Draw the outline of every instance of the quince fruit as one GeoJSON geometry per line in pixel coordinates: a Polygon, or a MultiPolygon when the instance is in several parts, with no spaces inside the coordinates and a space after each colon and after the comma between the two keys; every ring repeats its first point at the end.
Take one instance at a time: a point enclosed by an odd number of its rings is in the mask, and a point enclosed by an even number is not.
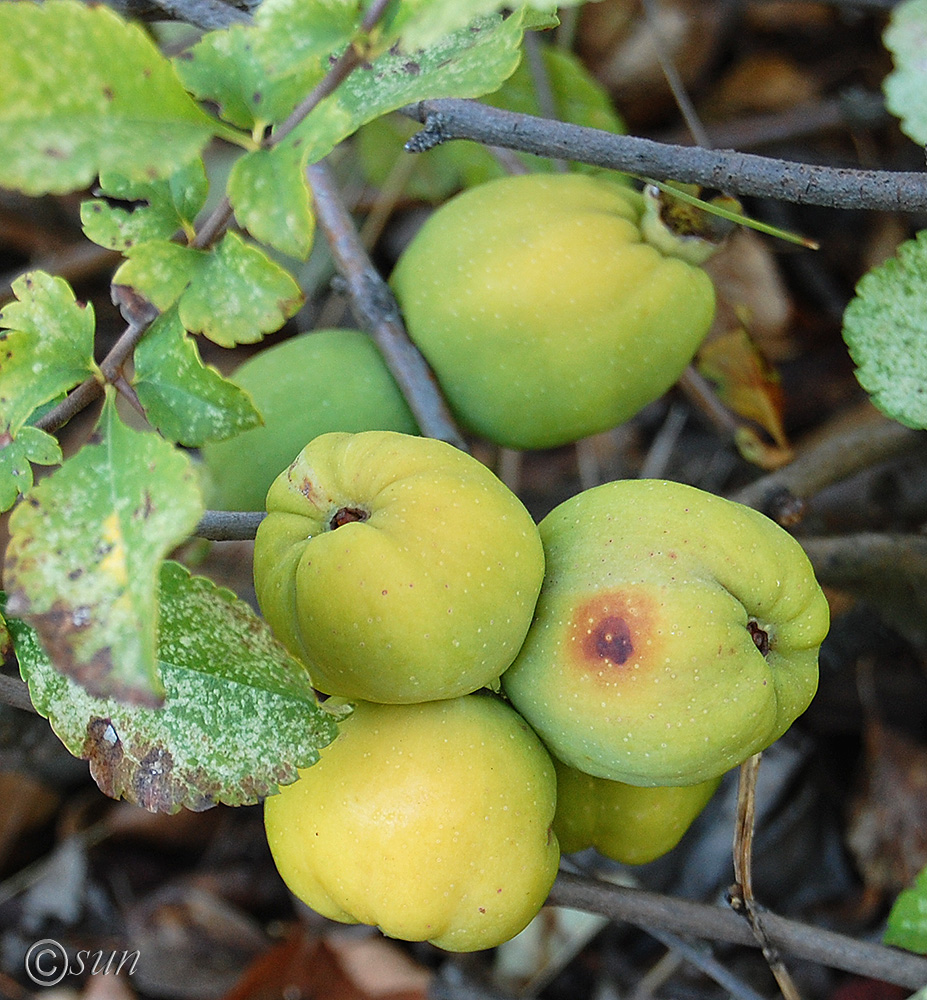
{"type": "Polygon", "coordinates": [[[267,492],[267,516],[258,529],[254,552],[254,580],[259,607],[278,638],[307,665],[315,685],[326,694],[387,703],[411,703],[458,696],[492,683],[515,658],[530,624],[544,572],[543,551],[536,524],[519,500],[488,468],[469,455],[441,441],[386,431],[331,433],[313,439],[267,492]]]}
{"type": "Polygon", "coordinates": [[[533,174],[502,178],[471,188],[446,202],[426,222],[399,259],[390,280],[412,338],[432,368],[455,415],[464,427],[491,441],[511,448],[532,449],[558,446],[621,424],[668,390],[690,362],[714,318],[714,289],[706,272],[686,258],[704,259],[707,242],[699,237],[676,237],[645,213],[645,201],[636,191],[607,180],[580,174],[533,174]]]}
{"type": "Polygon", "coordinates": [[[332,431],[353,432],[380,429],[416,434],[419,427],[372,339],[360,330],[326,329],[293,337],[259,352],[237,368],[230,378],[250,394],[265,423],[226,441],[209,443],[201,447],[207,473],[208,504],[216,510],[263,511],[268,487],[311,438],[332,431]]]}
{"type": "Polygon", "coordinates": [[[563,853],[573,853],[593,847],[602,855],[623,864],[636,865],[651,862],[672,850],[705,807],[721,781],[721,776],[690,786],[642,787],[592,776],[554,759],[557,781],[557,808],[553,826],[563,853]]]}
{"type": "Polygon", "coordinates": [[[458,952],[492,948],[519,933],[540,910],[555,878],[560,853],[552,828],[557,784],[550,758],[528,725],[504,701],[486,693],[446,701],[394,706],[358,703],[334,742],[321,751],[319,763],[301,771],[298,780],[264,802],[267,840],[280,874],[292,892],[314,910],[336,921],[377,925],[389,936],[411,941],[428,940],[441,948],[458,952]]]}
{"type": "Polygon", "coordinates": [[[718,776],[774,742],[808,706],[817,688],[819,648],[828,628],[829,607],[801,545],[773,521],[754,510],[690,486],[658,479],[610,482],[571,497],[546,516],[539,526],[547,560],[547,572],[531,628],[519,655],[502,679],[505,693],[559,760],[590,774],[639,786],[692,785],[718,776]]]}

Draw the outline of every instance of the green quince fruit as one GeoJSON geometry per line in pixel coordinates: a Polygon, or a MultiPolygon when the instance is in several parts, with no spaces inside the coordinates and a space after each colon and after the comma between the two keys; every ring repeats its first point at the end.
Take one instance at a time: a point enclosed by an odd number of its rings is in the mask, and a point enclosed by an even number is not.
{"type": "Polygon", "coordinates": [[[651,862],[672,850],[707,804],[722,780],[719,776],[691,786],[641,787],[589,775],[554,759],[557,781],[557,806],[553,827],[563,853],[574,853],[592,847],[604,856],[624,864],[636,865],[651,862]]]}
{"type": "Polygon", "coordinates": [[[429,363],[460,424],[491,441],[513,448],[530,449],[558,446],[621,424],[668,390],[690,362],[714,318],[714,289],[705,271],[685,257],[705,258],[707,242],[699,237],[675,237],[645,211],[645,200],[636,192],[606,180],[578,174],[535,174],[501,178],[465,191],[444,204],[427,221],[400,258],[390,279],[412,338],[429,363]]]}
{"type": "Polygon", "coordinates": [[[307,442],[322,433],[337,431],[391,430],[412,434],[419,432],[414,418],[371,337],[359,330],[329,329],[298,335],[259,352],[236,369],[230,378],[251,396],[264,421],[263,425],[225,441],[203,445],[202,451],[207,473],[208,504],[214,509],[256,511],[264,510],[266,493],[274,479],[283,471],[307,442]]]}
{"type": "Polygon", "coordinates": [[[461,952],[492,948],[519,933],[540,910],[553,883],[559,863],[559,847],[551,829],[557,785],[551,760],[532,730],[505,702],[491,695],[477,694],[445,701],[395,706],[358,703],[334,742],[321,751],[320,761],[264,803],[267,839],[280,874],[292,892],[312,909],[334,920],[379,926],[386,935],[406,940],[427,940],[444,949],[461,952]]]}
{"type": "Polygon", "coordinates": [[[719,775],[775,741],[808,706],[817,688],[819,647],[828,629],[829,607],[801,545],[774,522],[750,508],[683,484],[656,480],[615,481],[580,493],[555,508],[540,524],[548,568],[532,626],[520,654],[503,677],[504,692],[560,760],[587,773],[636,785],[692,785],[719,775]]]}
{"type": "Polygon", "coordinates": [[[543,577],[544,556],[536,524],[519,500],[488,468],[469,455],[441,441],[391,432],[373,431],[355,434],[331,433],[313,439],[271,487],[267,497],[268,514],[258,529],[254,553],[254,579],[259,606],[280,640],[307,664],[315,685],[325,693],[386,703],[418,702],[458,696],[492,683],[514,659],[528,630],[543,577]]]}

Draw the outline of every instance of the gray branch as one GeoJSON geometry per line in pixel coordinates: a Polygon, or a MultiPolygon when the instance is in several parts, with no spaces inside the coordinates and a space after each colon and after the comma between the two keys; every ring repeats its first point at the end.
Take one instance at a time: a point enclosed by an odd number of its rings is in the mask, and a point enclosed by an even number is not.
{"type": "Polygon", "coordinates": [[[498,109],[468,100],[444,99],[419,102],[402,109],[406,115],[424,124],[425,128],[410,139],[406,149],[418,153],[452,139],[466,139],[549,158],[571,160],[631,173],[639,177],[695,183],[739,196],[753,196],[853,210],[862,209],[917,212],[927,210],[927,173],[859,170],[815,165],[726,150],[709,150],[698,147],[665,144],[645,139],[498,109]]]}
{"type": "Polygon", "coordinates": [[[183,21],[207,31],[226,28],[234,24],[249,24],[252,19],[249,10],[257,6],[256,2],[237,5],[217,0],[107,0],[107,4],[124,18],[147,21],[170,20],[183,21]]]}
{"type": "MultiPolygon", "coordinates": [[[[670,897],[560,872],[548,900],[551,904],[603,915],[613,920],[630,922],[645,929],[653,927],[685,936],[759,947],[749,924],[734,912],[718,906],[670,897]]],[[[927,958],[873,943],[858,941],[846,936],[785,918],[767,911],[763,917],[763,926],[771,942],[784,953],[830,967],[915,989],[927,982],[927,958]]]]}
{"type": "Polygon", "coordinates": [[[264,512],[235,512],[208,510],[204,514],[193,533],[197,537],[214,541],[250,540],[254,539],[259,525],[266,515],[264,512]]]}

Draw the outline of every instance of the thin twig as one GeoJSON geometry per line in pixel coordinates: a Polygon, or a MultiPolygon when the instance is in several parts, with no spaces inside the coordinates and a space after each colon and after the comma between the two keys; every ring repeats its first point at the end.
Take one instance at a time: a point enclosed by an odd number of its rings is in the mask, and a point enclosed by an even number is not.
{"type": "Polygon", "coordinates": [[[404,113],[426,126],[406,144],[409,151],[420,152],[451,139],[466,139],[514,149],[549,158],[561,158],[614,169],[641,177],[697,183],[740,196],[756,196],[806,204],[824,205],[845,210],[864,209],[916,212],[927,210],[927,177],[925,173],[857,170],[802,163],[731,151],[714,151],[696,147],[664,144],[645,139],[498,109],[469,100],[445,99],[420,102],[402,109],[404,113]]]}
{"type": "MultiPolygon", "coordinates": [[[[351,44],[331,67],[325,76],[294,110],[286,120],[277,127],[264,143],[264,148],[272,148],[288,136],[318,105],[323,99],[331,94],[362,62],[366,54],[362,45],[351,44]]],[[[359,30],[361,36],[369,33],[383,16],[391,0],[374,0],[366,13],[359,30]]]]}
{"type": "Polygon", "coordinates": [[[696,408],[723,438],[733,440],[739,425],[739,421],[732,411],[722,403],[713,387],[694,365],[690,365],[684,371],[677,382],[679,388],[696,408]]]}
{"type": "MultiPolygon", "coordinates": [[[[857,89],[850,89],[834,97],[806,101],[779,112],[762,113],[714,124],[706,128],[706,141],[699,144],[711,148],[753,149],[768,144],[787,142],[836,128],[872,127],[882,124],[890,118],[881,94],[857,89]]],[[[687,144],[689,136],[682,127],[656,136],[660,142],[687,144]]]]}
{"type": "Polygon", "coordinates": [[[643,6],[651,38],[659,64],[678,108],[690,133],[697,144],[705,148],[711,148],[707,133],[689,96],[682,78],[668,50],[660,29],[658,14],[654,0],[643,0],[643,6]]]}
{"type": "Polygon", "coordinates": [[[36,710],[31,700],[27,684],[18,678],[5,674],[0,674],[0,703],[25,711],[36,713],[36,710]]]}
{"type": "Polygon", "coordinates": [[[735,883],[730,892],[730,901],[733,909],[746,919],[779,986],[785,1000],[802,1000],[797,987],[765,930],[764,912],[755,899],[752,882],[752,860],[756,807],[756,790],[761,754],[756,753],[741,765],[739,775],[736,821],[733,848],[733,860],[735,883]]]}
{"type": "Polygon", "coordinates": [[[64,400],[35,421],[35,426],[47,432],[52,433],[67,424],[70,420],[102,396],[104,391],[103,383],[94,378],[88,378],[74,389],[64,400]]]}
{"type": "Polygon", "coordinates": [[[671,457],[687,419],[686,407],[678,403],[673,403],[670,408],[664,421],[656,435],[641,465],[638,475],[640,479],[651,479],[665,476],[671,457]]]}
{"type": "Polygon", "coordinates": [[[203,221],[189,245],[196,249],[205,249],[211,247],[219,237],[224,234],[233,217],[233,210],[228,195],[223,195],[207,218],[203,221]]]}
{"type": "Polygon", "coordinates": [[[709,952],[673,934],[649,928],[647,932],[659,942],[713,980],[727,992],[735,1000],[766,1000],[760,994],[733,973],[709,952]]]}
{"type": "Polygon", "coordinates": [[[230,27],[235,24],[250,24],[252,19],[249,13],[221,0],[157,0],[157,7],[175,19],[184,21],[208,31],[230,27]]]}
{"type": "Polygon", "coordinates": [[[127,19],[148,21],[171,20],[182,21],[208,31],[225,28],[235,24],[248,24],[251,20],[250,12],[240,7],[255,7],[256,3],[249,3],[238,6],[218,0],[107,0],[107,5],[127,19]]]}
{"type": "MultiPolygon", "coordinates": [[[[730,909],[611,884],[600,880],[560,872],[548,900],[550,904],[601,914],[613,920],[629,922],[645,929],[654,927],[685,936],[757,947],[757,941],[747,924],[730,909]]],[[[914,989],[919,988],[927,981],[927,958],[853,938],[782,917],[766,910],[763,921],[769,940],[782,952],[820,964],[914,989]]]]}
{"type": "Polygon", "coordinates": [[[927,579],[927,534],[896,534],[867,532],[829,537],[802,537],[802,546],[811,561],[818,579],[824,584],[838,586],[894,580],[907,581],[913,602],[916,593],[922,593],[927,579]]]}
{"type": "Polygon", "coordinates": [[[464,450],[466,445],[424,359],[409,339],[392,292],[377,271],[361,243],[353,221],[343,204],[332,175],[324,163],[315,163],[308,168],[308,176],[315,200],[317,219],[328,240],[335,262],[346,284],[353,309],[358,319],[370,332],[405,398],[423,434],[446,441],[464,450]]]}
{"type": "MultiPolygon", "coordinates": [[[[527,32],[524,37],[525,56],[541,115],[548,119],[558,119],[555,97],[550,78],[544,59],[542,45],[537,32],[527,32]]],[[[552,162],[555,169],[560,172],[566,172],[568,168],[567,161],[555,158],[552,162]]]]}
{"type": "Polygon", "coordinates": [[[114,384],[123,377],[123,368],[139,342],[159,314],[153,306],[127,286],[113,286],[113,298],[127,322],[127,326],[99,366],[103,381],[93,375],[85,380],[60,403],[36,421],[36,427],[50,433],[59,429],[85,408],[103,395],[105,382],[114,384]]]}

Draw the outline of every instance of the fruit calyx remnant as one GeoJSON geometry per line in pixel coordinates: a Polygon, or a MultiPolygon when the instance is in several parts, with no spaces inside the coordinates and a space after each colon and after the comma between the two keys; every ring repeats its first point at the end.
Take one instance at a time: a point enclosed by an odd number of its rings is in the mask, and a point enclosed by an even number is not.
{"type": "Polygon", "coordinates": [[[764,657],[768,656],[770,649],[770,644],[768,632],[762,629],[756,621],[750,620],[747,625],[747,627],[756,646],[764,657]]]}
{"type": "Polygon", "coordinates": [[[329,521],[329,529],[334,530],[349,523],[366,521],[370,516],[369,512],[361,508],[353,507],[340,507],[332,516],[329,521]]]}
{"type": "MultiPolygon", "coordinates": [[[[678,257],[694,265],[700,265],[709,259],[721,246],[735,225],[727,219],[712,215],[708,211],[675,198],[667,191],[662,191],[654,185],[648,185],[644,190],[644,210],[640,224],[643,238],[666,256],[678,257]]],[[[740,212],[740,204],[735,199],[713,190],[704,190],[695,185],[679,185],[678,188],[709,203],[714,203],[730,211],[740,212]]]]}

